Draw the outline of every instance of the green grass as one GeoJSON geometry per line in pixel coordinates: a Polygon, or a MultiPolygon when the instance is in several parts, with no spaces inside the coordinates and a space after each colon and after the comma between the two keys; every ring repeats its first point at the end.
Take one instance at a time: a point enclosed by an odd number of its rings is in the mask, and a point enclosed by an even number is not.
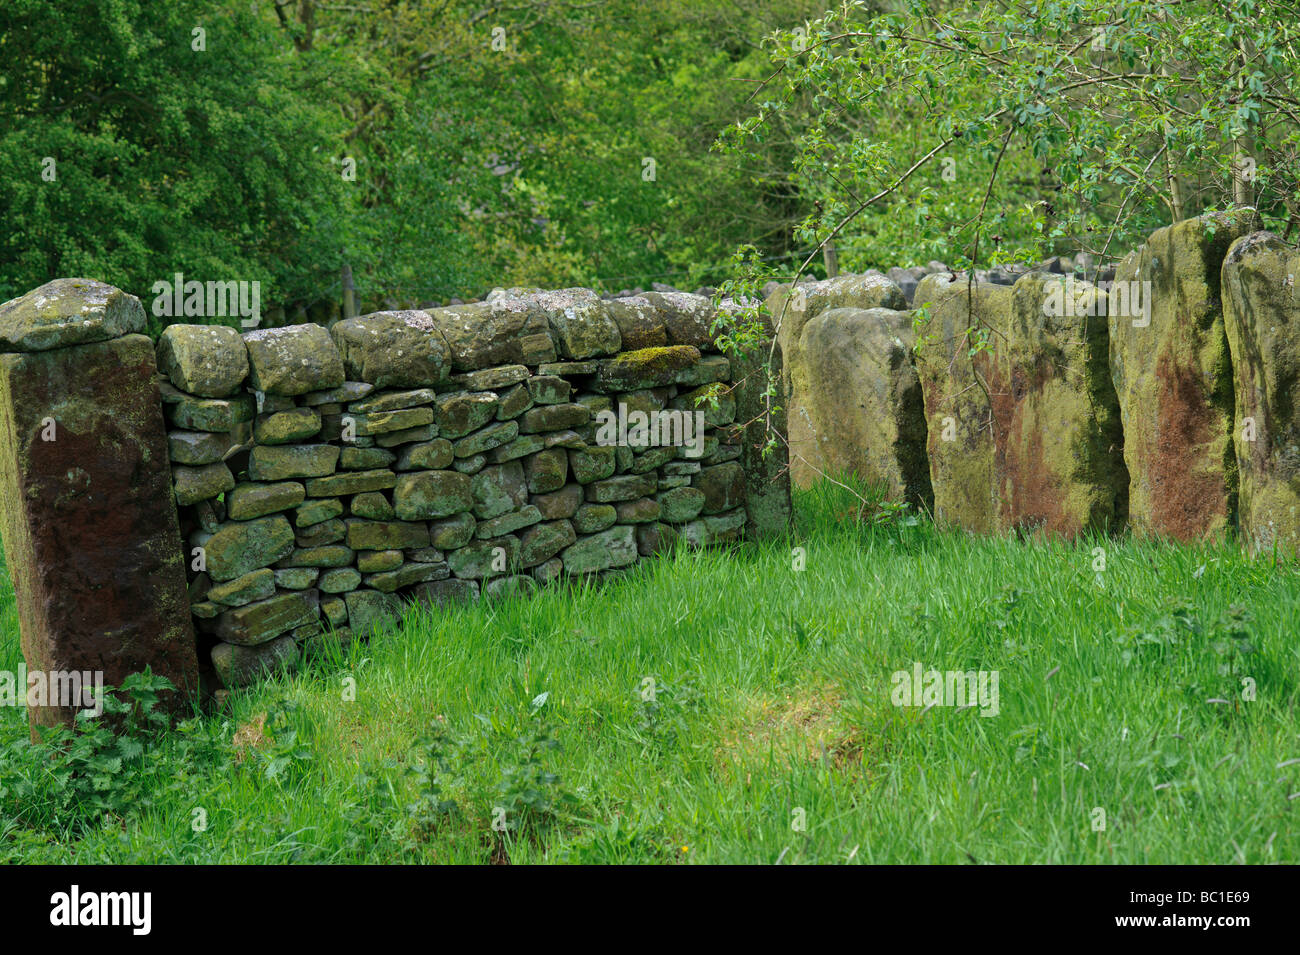
{"type": "MultiPolygon", "coordinates": [[[[798,545],[806,549],[806,569],[793,571],[790,543],[654,561],[600,590],[560,589],[533,598],[438,613],[413,609],[397,630],[232,698],[227,709],[157,743],[145,759],[160,792],[152,802],[132,798],[102,819],[50,811],[39,771],[19,798],[12,747],[0,769],[0,859],[61,862],[862,862],[1253,863],[1299,861],[1300,762],[1300,725],[1296,716],[1300,582],[1296,566],[1247,561],[1233,546],[1191,548],[1101,539],[1069,544],[940,534],[924,523],[870,527],[839,520],[847,499],[826,487],[800,497],[798,545]],[[1001,712],[893,707],[890,676],[915,662],[940,670],[998,670],[1001,712]],[[497,806],[518,829],[492,830],[497,806]],[[1106,570],[1095,574],[1093,547],[1105,548],[1106,570]],[[1254,679],[1256,700],[1242,700],[1244,677],[1254,679]],[[1107,815],[1103,832],[1091,828],[1097,806],[1107,815]],[[207,815],[207,829],[193,831],[196,807],[207,815]],[[642,698],[649,677],[657,690],[653,702],[642,698]]],[[[17,625],[5,590],[0,666],[17,666],[17,625]]],[[[22,713],[0,712],[0,746],[26,736],[22,713]]]]}

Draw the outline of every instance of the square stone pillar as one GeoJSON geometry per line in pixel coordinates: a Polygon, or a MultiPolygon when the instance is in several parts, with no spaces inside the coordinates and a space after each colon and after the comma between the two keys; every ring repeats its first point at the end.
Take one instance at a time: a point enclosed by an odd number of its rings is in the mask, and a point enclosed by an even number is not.
{"type": "MultiPolygon", "coordinates": [[[[31,672],[90,671],[102,674],[103,684],[117,686],[126,675],[149,667],[175,684],[180,692],[165,696],[164,705],[177,714],[188,711],[198,686],[195,640],[188,604],[183,552],[173,494],[153,343],[142,333],[146,317],[138,299],[110,286],[87,279],[59,279],[0,306],[0,508],[7,566],[14,585],[25,659],[31,672]]],[[[50,705],[28,709],[31,727],[71,722],[79,706],[50,705]]]]}

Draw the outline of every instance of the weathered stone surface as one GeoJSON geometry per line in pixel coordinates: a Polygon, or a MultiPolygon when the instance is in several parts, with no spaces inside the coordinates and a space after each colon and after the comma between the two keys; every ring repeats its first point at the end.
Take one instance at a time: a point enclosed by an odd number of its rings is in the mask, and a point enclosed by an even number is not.
{"type": "Polygon", "coordinates": [[[520,539],[512,535],[505,537],[471,543],[448,554],[448,562],[453,573],[459,578],[475,580],[508,573],[517,566],[520,539]]]}
{"type": "Polygon", "coordinates": [[[571,384],[559,376],[533,376],[525,384],[534,402],[540,405],[560,404],[568,401],[572,388],[571,384]]]}
{"type": "Polygon", "coordinates": [[[639,555],[643,557],[649,557],[671,552],[675,546],[679,535],[676,530],[663,523],[655,522],[635,525],[635,538],[639,555]]]}
{"type": "Polygon", "coordinates": [[[269,566],[292,552],[294,544],[294,534],[286,518],[280,515],[248,521],[227,523],[202,542],[207,572],[214,581],[230,580],[255,570],[269,566]]]}
{"type": "Polygon", "coordinates": [[[393,570],[368,575],[365,580],[366,585],[382,592],[391,593],[403,588],[417,584],[447,578],[450,573],[449,565],[445,562],[433,562],[427,563],[411,562],[393,570]]]}
{"type": "Polygon", "coordinates": [[[331,594],[342,594],[355,589],[362,584],[361,572],[351,567],[330,568],[322,573],[317,586],[321,592],[331,594]]]}
{"type": "Polygon", "coordinates": [[[1296,276],[1300,275],[1300,254],[1270,232],[1257,232],[1236,241],[1228,250],[1222,269],[1222,295],[1225,329],[1231,354],[1235,402],[1233,438],[1239,481],[1238,515],[1241,539],[1251,555],[1283,555],[1294,558],[1300,545],[1300,409],[1296,406],[1300,384],[1300,302],[1296,290],[1296,276]]]}
{"type": "Polygon", "coordinates": [[[550,559],[577,540],[572,524],[567,519],[543,523],[539,523],[529,528],[520,535],[519,566],[523,568],[531,568],[550,559]]]}
{"type": "Polygon", "coordinates": [[[336,544],[325,545],[294,549],[290,555],[276,564],[277,569],[300,567],[343,567],[352,563],[354,556],[353,552],[349,547],[336,544]]]}
{"type": "Polygon", "coordinates": [[[225,496],[229,517],[234,520],[248,520],[297,507],[304,500],[305,492],[302,484],[295,482],[285,482],[273,484],[262,484],[244,483],[236,486],[225,496]]]}
{"type": "Polygon", "coordinates": [[[429,530],[425,523],[402,521],[370,521],[353,519],[347,521],[347,546],[354,550],[396,550],[425,547],[429,546],[429,530]]]}
{"type": "Polygon", "coordinates": [[[517,417],[533,406],[533,399],[526,384],[517,384],[502,393],[495,415],[496,419],[502,421],[517,417]]]}
{"type": "Polygon", "coordinates": [[[265,599],[274,595],[276,582],[274,572],[265,568],[254,571],[232,580],[212,586],[206,595],[206,599],[230,607],[242,606],[253,601],[265,599]]]}
{"type": "Polygon", "coordinates": [[[624,474],[590,483],[584,488],[587,501],[599,503],[612,503],[652,495],[656,490],[656,482],[652,476],[624,474]]]}
{"type": "Polygon", "coordinates": [[[67,278],[53,280],[24,295],[0,305],[0,352],[27,353],[105,341],[144,331],[146,322],[143,306],[137,298],[114,287],[91,279],[67,278]]]}
{"type": "Polygon", "coordinates": [[[374,447],[370,448],[363,448],[351,446],[344,446],[342,450],[338,467],[343,470],[376,470],[389,468],[397,461],[398,455],[387,449],[374,447]]]}
{"type": "Polygon", "coordinates": [[[385,626],[391,626],[401,619],[402,603],[399,597],[374,590],[355,590],[345,595],[350,629],[358,636],[365,636],[385,626]]]}
{"type": "Polygon", "coordinates": [[[616,448],[612,447],[590,447],[582,450],[572,449],[568,450],[569,465],[575,481],[581,485],[613,476],[616,464],[616,448]]]}
{"type": "Polygon", "coordinates": [[[411,408],[362,414],[349,413],[343,417],[343,423],[352,422],[352,434],[366,436],[393,433],[432,424],[434,419],[433,409],[426,407],[411,408]]]}
{"type": "Polygon", "coordinates": [[[294,519],[295,526],[301,529],[310,527],[340,516],[344,510],[343,502],[336,498],[327,499],[310,500],[298,507],[295,512],[294,519]]]}
{"type": "Polygon", "coordinates": [[[284,669],[294,669],[299,659],[299,649],[293,635],[285,635],[254,647],[239,646],[227,643],[218,643],[213,647],[210,657],[214,669],[225,688],[236,688],[250,685],[265,677],[284,669]]]}
{"type": "Polygon", "coordinates": [[[535,505],[526,505],[521,508],[478,523],[474,535],[480,539],[487,539],[512,533],[537,523],[542,520],[542,515],[535,505]]]}
{"type": "Polygon", "coordinates": [[[178,505],[184,506],[215,497],[235,487],[235,480],[228,466],[223,461],[214,464],[198,467],[176,466],[172,468],[175,498],[178,505]]]}
{"type": "Polygon", "coordinates": [[[524,381],[530,377],[531,373],[526,365],[504,365],[456,375],[451,377],[451,383],[463,391],[493,391],[503,389],[524,381]]]}
{"type": "Polygon", "coordinates": [[[167,436],[169,457],[173,464],[201,466],[220,462],[235,445],[229,433],[186,431],[170,431],[167,436]]]}
{"type": "Polygon", "coordinates": [[[216,619],[212,632],[226,643],[242,646],[256,646],[271,640],[292,629],[314,622],[318,617],[318,598],[312,591],[299,591],[280,594],[223,612],[216,619]]]}
{"type": "Polygon", "coordinates": [[[356,559],[356,569],[363,573],[377,573],[393,570],[401,566],[404,562],[404,552],[400,550],[387,550],[383,551],[364,551],[357,554],[356,559]]]}
{"type": "Polygon", "coordinates": [[[527,490],[522,466],[517,460],[503,464],[488,467],[472,477],[471,490],[474,515],[481,520],[489,519],[518,508],[527,503],[527,490]]]}
{"type": "Polygon", "coordinates": [[[372,383],[378,388],[418,388],[431,386],[445,381],[451,369],[451,352],[431,312],[405,310],[375,313],[338,322],[330,329],[349,377],[372,383]]]}
{"type": "Polygon", "coordinates": [[[1116,403],[1107,372],[1107,333],[1095,287],[1036,271],[1022,276],[1014,287],[949,281],[944,275],[927,275],[916,292],[916,300],[932,302],[932,315],[917,362],[926,408],[929,456],[937,522],[987,534],[1028,529],[1071,538],[1087,531],[1117,530],[1125,522],[1127,478],[1120,455],[1121,436],[1116,403]],[[987,336],[987,347],[973,348],[972,336],[987,336]]]}
{"type": "Polygon", "coordinates": [[[430,546],[444,550],[450,550],[464,546],[473,538],[477,521],[470,513],[466,512],[444,519],[430,522],[430,546]]]}
{"type": "Polygon", "coordinates": [[[444,438],[439,438],[431,441],[404,446],[398,456],[395,467],[397,471],[420,470],[436,470],[450,467],[455,459],[451,442],[444,438]]]}
{"type": "MultiPolygon", "coordinates": [[[[790,285],[782,285],[767,298],[766,307],[788,365],[792,366],[795,360],[795,352],[805,324],[823,312],[838,308],[908,310],[909,304],[899,286],[888,278],[877,274],[839,275],[833,279],[798,284],[792,294],[790,285]]],[[[918,306],[926,302],[919,288],[914,299],[918,306]]]]}
{"type": "Polygon", "coordinates": [[[436,425],[441,436],[453,439],[467,435],[493,420],[499,404],[498,396],[491,392],[474,392],[462,391],[443,395],[438,398],[434,409],[436,425]]]}
{"type": "Polygon", "coordinates": [[[520,428],[517,421],[511,420],[502,422],[496,422],[473,433],[457,440],[453,444],[454,457],[463,458],[483,453],[513,440],[518,436],[520,428]]]}
{"type": "Polygon", "coordinates": [[[1110,297],[1109,324],[1110,370],[1122,415],[1124,459],[1130,475],[1129,520],[1134,533],[1191,541],[1221,536],[1232,524],[1237,494],[1237,476],[1231,441],[1233,408],[1232,371],[1220,297],[1220,270],[1229,245],[1261,225],[1253,209],[1236,213],[1207,215],[1158,230],[1119,264],[1110,297]],[[1133,290],[1150,289],[1149,311],[1140,295],[1142,308],[1133,308],[1133,290]]]}
{"type": "MultiPolygon", "coordinates": [[[[259,446],[253,448],[249,456],[248,469],[249,477],[256,481],[278,481],[297,479],[317,478],[332,474],[336,468],[340,453],[340,447],[326,444],[311,445],[259,446]]],[[[310,496],[331,496],[313,494],[310,496]]]]}
{"type": "Polygon", "coordinates": [[[432,388],[419,388],[414,390],[382,391],[371,394],[359,400],[350,402],[348,408],[349,413],[366,414],[414,408],[433,404],[438,396],[432,388]]]}
{"type": "Polygon", "coordinates": [[[487,459],[489,463],[503,463],[521,458],[544,449],[546,445],[546,440],[541,434],[522,435],[488,452],[487,459]]]}
{"type": "Polygon", "coordinates": [[[343,362],[327,331],[319,325],[304,324],[272,328],[258,329],[244,333],[243,339],[247,347],[250,369],[249,384],[252,389],[271,395],[296,395],[341,386],[344,381],[343,362]]]}
{"type": "Polygon", "coordinates": [[[441,607],[460,602],[471,602],[479,598],[479,587],[477,581],[455,578],[447,579],[418,585],[412,588],[411,595],[416,601],[437,607],[441,607]]]}
{"type": "Polygon", "coordinates": [[[735,421],[736,405],[733,388],[725,383],[718,382],[705,385],[686,391],[669,402],[669,409],[701,414],[704,427],[713,428],[728,425],[735,421]]]}
{"type": "Polygon", "coordinates": [[[553,492],[563,488],[567,480],[568,460],[566,449],[555,448],[534,453],[523,462],[526,482],[530,494],[540,494],[553,492]]]}
{"type": "Polygon", "coordinates": [[[391,448],[410,443],[432,441],[437,435],[436,425],[424,425],[402,430],[380,434],[374,438],[360,437],[356,438],[357,443],[373,440],[379,446],[383,448],[391,448]]]}
{"type": "Polygon", "coordinates": [[[470,509],[475,502],[471,494],[472,479],[468,476],[451,470],[429,470],[417,472],[404,473],[398,477],[394,492],[394,504],[397,516],[403,520],[420,520],[442,518],[470,509]]]}
{"type": "Polygon", "coordinates": [[[538,292],[519,295],[517,290],[509,290],[503,300],[521,300],[539,309],[549,323],[552,338],[561,357],[568,359],[582,359],[618,352],[622,344],[619,330],[604,301],[591,290],[572,288],[563,290],[538,292]]]}
{"type": "Polygon", "coordinates": [[[611,504],[601,504],[583,503],[576,511],[572,519],[576,532],[583,534],[590,534],[604,530],[614,525],[617,519],[617,511],[615,506],[611,504]]]}
{"type": "Polygon", "coordinates": [[[374,385],[367,382],[357,381],[346,381],[337,387],[308,393],[297,397],[297,404],[307,406],[332,405],[357,401],[372,393],[375,389],[374,385]]]}
{"type": "Polygon", "coordinates": [[[512,575],[496,578],[485,582],[482,586],[482,595],[485,600],[499,600],[530,596],[536,591],[538,584],[531,576],[519,575],[512,575]]]}
{"type": "Polygon", "coordinates": [[[508,296],[490,297],[488,301],[436,309],[430,312],[450,347],[453,366],[460,373],[503,364],[534,364],[555,360],[556,354],[546,316],[538,306],[526,298],[508,296]]]}
{"type": "Polygon", "coordinates": [[[644,296],[630,296],[609,301],[607,305],[609,312],[619,329],[622,349],[628,351],[667,346],[668,339],[664,315],[644,296]]]}
{"type": "Polygon", "coordinates": [[[538,406],[526,412],[520,420],[518,431],[523,434],[528,434],[576,428],[583,426],[588,422],[590,413],[584,405],[573,403],[558,403],[538,406]]]}
{"type": "Polygon", "coordinates": [[[680,523],[693,520],[701,513],[706,501],[705,493],[701,490],[693,487],[681,486],[663,492],[655,496],[661,507],[661,520],[673,523],[680,523]]]}
{"type": "Polygon", "coordinates": [[[179,390],[198,396],[220,398],[236,393],[249,373],[247,349],[238,331],[231,327],[220,325],[190,325],[174,324],[165,328],[158,339],[157,356],[159,368],[179,390]]]}
{"type": "Polygon", "coordinates": [[[178,427],[189,430],[228,433],[234,431],[239,425],[253,421],[256,405],[252,395],[243,394],[226,399],[207,399],[182,396],[168,402],[166,410],[169,420],[178,427]]]}
{"type": "Polygon", "coordinates": [[[392,471],[385,469],[368,470],[337,474],[307,481],[306,490],[308,497],[336,497],[389,489],[395,486],[398,476],[392,471]]]}
{"type": "Polygon", "coordinates": [[[346,527],[343,521],[335,517],[311,525],[298,532],[295,537],[295,542],[299,548],[316,548],[340,542],[346,537],[346,527]]]}
{"type": "Polygon", "coordinates": [[[652,522],[659,520],[661,511],[660,504],[652,498],[640,498],[633,500],[621,502],[615,506],[617,523],[622,524],[632,524],[652,522]]]}
{"type": "Polygon", "coordinates": [[[702,359],[698,348],[690,345],[675,345],[625,352],[601,363],[596,383],[598,390],[622,392],[666,386],[678,382],[687,371],[702,359]]]}
{"type": "Polygon", "coordinates": [[[692,479],[692,486],[704,493],[705,500],[701,513],[708,514],[729,510],[744,503],[745,483],[743,468],[737,463],[731,462],[724,464],[705,468],[692,479]]]}
{"type": "Polygon", "coordinates": [[[620,525],[584,538],[564,550],[561,555],[565,571],[570,574],[586,574],[626,565],[635,561],[638,555],[633,526],[629,525],[620,525]]]}
{"type": "Polygon", "coordinates": [[[572,517],[583,502],[583,491],[581,485],[569,484],[554,492],[536,494],[531,497],[531,503],[538,507],[545,521],[572,517]]]}
{"type": "Polygon", "coordinates": [[[664,320],[669,345],[687,345],[699,348],[712,347],[713,337],[711,327],[717,314],[709,298],[688,293],[676,292],[661,293],[652,291],[642,297],[658,309],[664,320]]]}
{"type": "Polygon", "coordinates": [[[288,590],[306,590],[314,587],[321,575],[321,569],[317,567],[288,567],[266,572],[273,574],[273,585],[272,592],[276,586],[288,590]]]}
{"type": "Polygon", "coordinates": [[[259,417],[255,423],[254,436],[257,443],[267,445],[279,445],[300,441],[315,435],[321,430],[321,416],[314,408],[305,407],[273,413],[259,417]]]}
{"type": "Polygon", "coordinates": [[[350,503],[351,514],[361,518],[377,520],[391,520],[396,516],[393,506],[382,492],[375,491],[361,493],[353,497],[350,503]]]}
{"type": "Polygon", "coordinates": [[[833,478],[852,473],[869,485],[883,489],[890,501],[905,501],[919,508],[929,508],[933,500],[926,449],[926,418],[921,387],[910,353],[915,339],[911,312],[887,309],[831,308],[821,312],[805,324],[791,356],[789,433],[791,474],[796,484],[807,488],[825,475],[833,478]]]}

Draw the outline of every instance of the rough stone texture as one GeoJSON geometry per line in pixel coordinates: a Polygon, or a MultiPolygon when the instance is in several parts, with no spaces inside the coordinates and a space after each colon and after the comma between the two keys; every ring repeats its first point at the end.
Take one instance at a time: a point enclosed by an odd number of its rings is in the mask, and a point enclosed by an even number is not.
{"type": "Polygon", "coordinates": [[[302,484],[295,482],[285,482],[273,484],[258,484],[246,483],[235,486],[227,496],[226,503],[229,517],[234,520],[248,520],[297,507],[305,499],[305,491],[302,484]]]}
{"type": "Polygon", "coordinates": [[[622,350],[628,351],[666,346],[668,342],[667,328],[663,315],[655,305],[643,296],[631,296],[609,301],[607,305],[609,312],[620,332],[622,350]]]}
{"type": "MultiPolygon", "coordinates": [[[[898,285],[882,275],[869,274],[848,274],[824,281],[802,282],[792,290],[788,284],[779,286],[767,299],[766,304],[783,351],[791,368],[795,360],[795,351],[805,325],[823,311],[840,308],[907,310],[909,305],[898,285]]],[[[918,289],[917,302],[923,302],[918,289]]]]}
{"type": "Polygon", "coordinates": [[[207,572],[215,582],[229,580],[257,569],[265,567],[293,552],[294,534],[286,518],[280,515],[248,521],[226,524],[218,531],[202,541],[207,572]]]}
{"type": "Polygon", "coordinates": [[[586,289],[565,289],[556,291],[529,293],[521,296],[526,302],[537,307],[547,319],[559,356],[568,359],[583,359],[616,353],[621,348],[621,336],[605,302],[593,292],[586,289]]]}
{"type": "Polygon", "coordinates": [[[225,611],[217,617],[212,632],[226,643],[244,646],[255,646],[273,639],[292,629],[314,622],[318,617],[318,596],[310,591],[296,591],[281,594],[225,611]]]}
{"type": "Polygon", "coordinates": [[[1096,288],[1035,271],[1022,276],[1013,287],[950,281],[941,276],[927,276],[918,287],[915,299],[933,304],[918,362],[928,425],[928,448],[937,523],[979,532],[1034,531],[1071,538],[1087,531],[1117,530],[1125,524],[1127,475],[1123,466],[1117,407],[1107,371],[1107,331],[1103,303],[1096,288]],[[988,346],[971,357],[971,346],[987,337],[988,346]]]}
{"type": "Polygon", "coordinates": [[[1239,213],[1206,215],[1158,230],[1118,265],[1110,300],[1110,369],[1122,415],[1125,461],[1130,475],[1129,520],[1134,533],[1192,541],[1222,536],[1233,524],[1237,493],[1236,465],[1231,438],[1233,409],[1232,372],[1220,298],[1221,266],[1233,241],[1261,227],[1257,214],[1248,210],[1239,213]],[[1149,282],[1152,294],[1149,323],[1145,315],[1120,315],[1120,290],[1129,281],[1149,282]]]}
{"type": "Polygon", "coordinates": [[[402,474],[397,480],[394,490],[394,504],[397,516],[403,520],[420,520],[442,518],[468,510],[473,506],[474,500],[471,494],[471,477],[455,471],[441,470],[429,470],[402,474]]]}
{"type": "Polygon", "coordinates": [[[216,643],[211,652],[211,663],[223,685],[231,689],[249,685],[283,668],[293,669],[299,658],[299,649],[293,635],[285,635],[261,645],[248,647],[225,643],[216,643]]]}
{"type": "Polygon", "coordinates": [[[799,487],[809,487],[824,474],[834,478],[852,473],[870,485],[885,489],[888,501],[904,501],[928,509],[933,503],[926,449],[926,421],[920,383],[910,354],[914,340],[911,312],[887,309],[833,308],[822,311],[804,325],[791,361],[790,469],[793,480],[799,487]]]}
{"type": "Polygon", "coordinates": [[[174,324],[165,328],[159,338],[157,349],[158,366],[175,387],[190,394],[206,397],[221,398],[235,393],[249,373],[247,349],[238,331],[231,327],[219,325],[192,325],[174,324]]]}
{"type": "Polygon", "coordinates": [[[349,377],[371,383],[377,388],[417,388],[431,386],[445,381],[451,369],[450,350],[433,316],[425,311],[407,310],[375,313],[338,322],[330,329],[349,377]]]}
{"type": "Polygon", "coordinates": [[[556,355],[555,345],[551,337],[547,317],[541,307],[526,297],[503,295],[484,302],[434,309],[430,313],[448,344],[454,369],[459,372],[473,371],[495,365],[525,364],[529,365],[555,361],[556,355]]]}
{"type": "Polygon", "coordinates": [[[243,339],[247,347],[250,368],[249,383],[252,389],[271,395],[291,396],[341,386],[344,381],[343,362],[327,331],[319,325],[305,324],[275,328],[259,329],[244,333],[243,339]]]}
{"type": "Polygon", "coordinates": [[[716,316],[716,312],[710,300],[702,296],[679,292],[650,292],[642,296],[662,314],[669,345],[684,345],[704,349],[713,347],[712,325],[716,316]]]}
{"type": "Polygon", "coordinates": [[[610,391],[631,391],[668,385],[683,379],[683,373],[689,370],[701,360],[699,349],[691,345],[675,345],[626,352],[601,363],[598,375],[598,387],[610,391]]]}
{"type": "MultiPolygon", "coordinates": [[[[109,686],[148,666],[180,688],[164,705],[179,714],[197,689],[197,662],[177,515],[172,494],[154,348],[148,337],[131,334],[109,341],[95,341],[134,327],[141,308],[105,285],[84,289],[84,304],[78,308],[76,283],[50,283],[5,313],[6,347],[49,347],[89,340],[95,343],[32,353],[0,355],[0,501],[7,566],[13,581],[24,656],[31,670],[101,670],[109,686]],[[85,316],[87,329],[72,327],[78,316],[85,316]]],[[[76,708],[38,707],[27,712],[32,727],[71,721],[76,708]]]]}
{"type": "MultiPolygon", "coordinates": [[[[336,468],[340,453],[340,447],[327,444],[310,445],[262,446],[254,447],[249,457],[248,470],[250,478],[259,481],[279,481],[293,479],[317,478],[332,474],[336,468]]],[[[329,496],[312,494],[311,496],[329,496]]]]}
{"type": "Polygon", "coordinates": [[[67,278],[53,280],[26,294],[0,305],[0,353],[26,353],[105,341],[144,331],[146,322],[143,306],[137,298],[105,283],[83,278],[67,278]]]}
{"type": "Polygon", "coordinates": [[[1232,360],[1235,402],[1233,437],[1239,481],[1238,515],[1241,538],[1250,554],[1296,557],[1300,548],[1300,410],[1300,297],[1296,291],[1300,273],[1300,254],[1270,232],[1257,232],[1236,241],[1228,250],[1222,269],[1222,296],[1225,328],[1232,360]]]}

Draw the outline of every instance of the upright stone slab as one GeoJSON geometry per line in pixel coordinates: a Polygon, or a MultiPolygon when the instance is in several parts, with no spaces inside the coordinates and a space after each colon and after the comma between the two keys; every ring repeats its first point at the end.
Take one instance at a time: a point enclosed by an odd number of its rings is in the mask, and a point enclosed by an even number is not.
{"type": "Polygon", "coordinates": [[[1135,533],[1192,541],[1221,536],[1233,523],[1237,492],[1236,464],[1230,438],[1233,410],[1232,371],[1220,297],[1220,272],[1227,249],[1237,239],[1261,227],[1253,209],[1230,214],[1206,215],[1157,230],[1119,265],[1110,294],[1109,323],[1110,367],[1123,421],[1125,461],[1130,474],[1129,519],[1135,533]]]}
{"type": "Polygon", "coordinates": [[[933,304],[917,366],[926,404],[929,453],[937,522],[980,532],[1034,531],[1071,538],[1087,531],[1114,531],[1125,524],[1127,479],[1121,458],[1117,403],[1108,378],[1105,303],[1096,287],[1035,271],[1020,278],[1014,287],[950,282],[943,276],[927,276],[918,289],[916,300],[933,304]]]}
{"type": "Polygon", "coordinates": [[[1242,541],[1251,554],[1296,556],[1300,547],[1300,300],[1300,255],[1271,232],[1257,232],[1236,241],[1229,249],[1222,268],[1222,280],[1225,328],[1231,355],[1234,381],[1235,412],[1232,432],[1239,478],[1239,524],[1242,541]]]}
{"type": "MultiPolygon", "coordinates": [[[[744,473],[746,501],[745,538],[751,540],[784,537],[792,528],[791,477],[786,415],[778,390],[772,396],[770,410],[767,396],[769,379],[779,384],[783,374],[783,356],[779,343],[773,348],[770,316],[764,315],[768,337],[747,354],[731,356],[732,392],[736,404],[735,424],[743,429],[740,463],[744,473]],[[775,443],[768,450],[769,438],[776,437],[775,443]]],[[[722,310],[735,309],[735,305],[724,301],[721,306],[722,310]]]]}
{"type": "MultiPolygon", "coordinates": [[[[147,667],[172,681],[181,691],[164,699],[171,711],[184,712],[197,685],[197,665],[176,509],[172,497],[167,445],[153,344],[141,333],[146,318],[138,300],[102,283],[73,279],[55,281],[1,307],[7,352],[0,354],[0,500],[7,565],[13,580],[25,658],[30,669],[45,671],[102,671],[105,684],[119,685],[124,677],[147,667]]],[[[77,707],[47,706],[28,710],[32,727],[72,721],[77,707]]]]}
{"type": "Polygon", "coordinates": [[[912,312],[882,308],[834,308],[822,312],[804,325],[790,368],[792,391],[801,397],[801,410],[790,423],[791,472],[795,484],[805,488],[823,475],[853,474],[870,484],[884,488],[888,498],[929,509],[933,502],[926,448],[926,424],[921,388],[912,359],[912,312]]]}

